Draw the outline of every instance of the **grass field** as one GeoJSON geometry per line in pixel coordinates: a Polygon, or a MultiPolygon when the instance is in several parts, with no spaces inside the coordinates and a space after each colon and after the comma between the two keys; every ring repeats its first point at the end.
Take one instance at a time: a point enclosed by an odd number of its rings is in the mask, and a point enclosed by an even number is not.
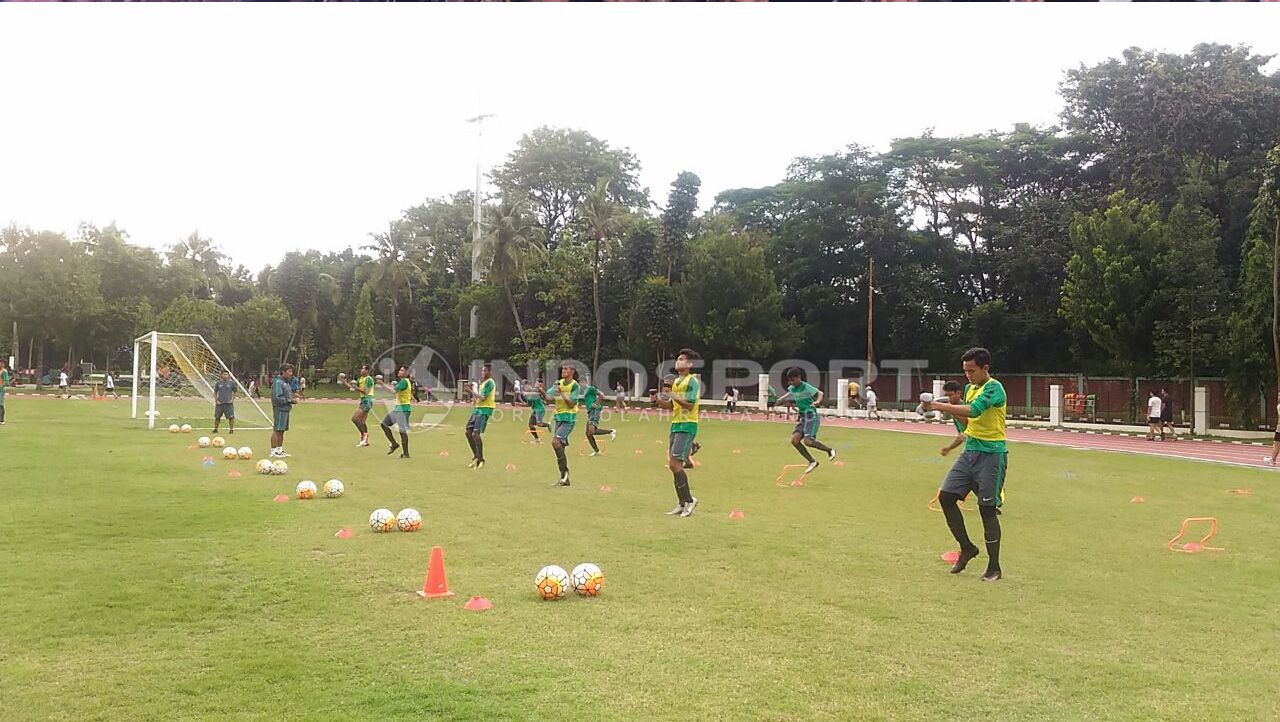
{"type": "MultiPolygon", "coordinates": [[[[0,440],[4,484],[0,536],[0,719],[565,719],[1275,719],[1280,668],[1280,526],[1274,477],[1260,470],[1028,445],[1012,447],[1000,583],[979,582],[985,558],[952,577],[938,554],[954,547],[940,515],[925,508],[949,462],[937,456],[938,437],[830,428],[822,436],[840,450],[845,467],[822,466],[801,489],[772,485],[778,466],[796,461],[782,424],[704,421],[702,467],[690,475],[701,504],[690,519],[666,517],[675,497],[663,461],[665,423],[628,419],[603,458],[581,458],[581,425],[570,450],[574,487],[556,490],[552,450],[519,444],[520,427],[508,420],[489,426],[486,470],[470,472],[460,410],[441,429],[415,434],[413,461],[387,457],[382,444],[355,450],[349,405],[302,404],[294,414],[289,475],[257,477],[250,462],[218,462],[206,471],[191,437],[143,431],[121,403],[11,399],[0,440]],[[583,560],[598,563],[607,577],[602,597],[543,602],[533,593],[532,576],[545,563],[570,568],[583,560]],[[1163,547],[1185,516],[1217,516],[1223,553],[1176,554],[1163,547]],[[416,596],[433,543],[445,548],[452,600],[424,601],[416,596]],[[365,520],[377,506],[422,510],[423,531],[374,535],[365,520]],[[271,503],[302,479],[344,479],[344,499],[271,503]],[[483,614],[462,610],[469,595],[485,595],[496,605],[483,614]],[[333,536],[342,525],[357,533],[346,541],[333,536]]],[[[233,440],[266,452],[267,433],[242,431],[233,440]]],[[[968,513],[970,534],[980,540],[980,519],[968,513]]]]}

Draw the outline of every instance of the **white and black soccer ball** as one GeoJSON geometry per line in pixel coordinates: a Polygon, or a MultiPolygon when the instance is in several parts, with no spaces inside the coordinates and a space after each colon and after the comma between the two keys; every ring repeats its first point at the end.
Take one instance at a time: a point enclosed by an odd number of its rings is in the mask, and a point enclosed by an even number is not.
{"type": "Polygon", "coordinates": [[[383,533],[393,531],[396,527],[396,516],[389,510],[384,508],[374,509],[369,518],[370,526],[374,532],[383,533]]]}
{"type": "Polygon", "coordinates": [[[238,458],[238,450],[234,447],[225,447],[222,452],[223,458],[229,460],[233,460],[238,458]]]}
{"type": "Polygon", "coordinates": [[[553,600],[561,598],[570,586],[569,574],[561,567],[554,565],[549,565],[542,568],[535,577],[535,588],[540,597],[545,600],[553,600]]]}
{"type": "Polygon", "coordinates": [[[332,479],[324,483],[323,490],[325,498],[336,498],[340,497],[344,494],[345,488],[343,482],[337,479],[332,479]]]}
{"type": "Polygon", "coordinates": [[[421,515],[416,509],[410,508],[404,508],[396,515],[396,524],[398,529],[403,532],[415,532],[421,527],[422,519],[421,515]]]}
{"type": "Polygon", "coordinates": [[[197,441],[197,445],[201,448],[208,448],[211,444],[211,439],[206,436],[201,436],[197,441]]]}
{"type": "Polygon", "coordinates": [[[286,462],[282,460],[276,460],[270,463],[272,468],[271,473],[277,475],[283,475],[287,473],[289,468],[286,462]]]}
{"type": "Polygon", "coordinates": [[[580,596],[596,597],[602,589],[604,577],[600,568],[592,563],[583,563],[576,566],[570,574],[570,581],[573,588],[580,596]]]}

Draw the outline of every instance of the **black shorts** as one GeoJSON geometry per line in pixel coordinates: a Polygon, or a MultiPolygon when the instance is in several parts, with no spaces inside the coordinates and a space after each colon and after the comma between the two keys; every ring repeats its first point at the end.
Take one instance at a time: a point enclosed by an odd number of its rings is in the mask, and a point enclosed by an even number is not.
{"type": "Polygon", "coordinates": [[[224,404],[215,404],[215,423],[224,417],[231,420],[235,420],[234,407],[233,403],[228,403],[224,404]]]}
{"type": "Polygon", "coordinates": [[[979,505],[999,508],[1003,504],[1004,488],[1007,466],[1007,452],[992,453],[973,451],[964,451],[957,459],[952,468],[944,478],[939,491],[953,493],[964,499],[970,491],[977,492],[979,505]]]}
{"type": "Polygon", "coordinates": [[[1161,424],[1161,418],[1156,416],[1151,416],[1147,419],[1150,425],[1157,425],[1157,426],[1161,424]]]}

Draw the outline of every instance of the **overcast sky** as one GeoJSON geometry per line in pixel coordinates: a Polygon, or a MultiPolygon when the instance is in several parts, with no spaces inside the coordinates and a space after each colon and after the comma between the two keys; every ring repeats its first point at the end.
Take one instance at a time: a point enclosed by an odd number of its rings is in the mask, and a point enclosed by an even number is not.
{"type": "Polygon", "coordinates": [[[463,122],[480,108],[497,116],[485,127],[484,162],[499,163],[522,134],[540,125],[578,127],[634,152],[642,162],[642,181],[660,203],[677,172],[690,169],[703,179],[703,208],[721,189],[777,183],[793,157],[831,152],[855,142],[883,150],[891,139],[933,128],[941,135],[1009,128],[1014,122],[1053,123],[1061,106],[1055,91],[1065,69],[1101,61],[1132,45],[1181,52],[1200,42],[1244,43],[1261,53],[1280,53],[1280,7],[1275,4],[874,4],[291,4],[0,5],[0,222],[70,232],[81,222],[117,223],[136,241],[161,248],[195,230],[214,239],[234,260],[256,269],[295,249],[335,250],[366,242],[368,235],[421,199],[472,187],[477,153],[474,128],[463,122]]]}

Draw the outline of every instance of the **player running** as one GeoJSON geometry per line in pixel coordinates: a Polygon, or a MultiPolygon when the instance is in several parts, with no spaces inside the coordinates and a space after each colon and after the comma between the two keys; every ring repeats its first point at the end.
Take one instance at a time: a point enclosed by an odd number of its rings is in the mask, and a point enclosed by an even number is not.
{"type": "Polygon", "coordinates": [[[561,378],[553,387],[551,394],[543,391],[545,400],[554,401],[556,413],[554,417],[555,425],[552,443],[561,477],[553,486],[570,487],[569,470],[565,450],[569,442],[569,437],[576,423],[580,396],[580,386],[576,379],[576,370],[571,364],[565,363],[561,368],[561,378]]]}
{"type": "Polygon", "coordinates": [[[972,490],[977,492],[989,561],[982,581],[996,581],[1003,577],[999,561],[1001,531],[998,510],[1003,501],[1007,461],[1005,425],[1006,411],[1006,394],[1001,383],[990,376],[991,355],[987,349],[974,347],[965,352],[962,357],[964,371],[969,383],[964,387],[962,403],[957,404],[934,401],[923,404],[926,410],[938,410],[966,420],[964,450],[942,482],[938,496],[948,527],[961,547],[959,557],[951,569],[952,574],[961,572],[980,552],[967,535],[962,514],[958,505],[972,490]]]}
{"type": "Polygon", "coordinates": [[[525,401],[530,409],[527,431],[532,435],[532,444],[541,444],[537,428],[550,428],[548,423],[543,421],[546,408],[544,399],[545,391],[542,382],[536,384],[526,383],[523,390],[525,401]]]}
{"type": "Polygon", "coordinates": [[[829,460],[834,460],[837,451],[815,440],[821,421],[816,407],[821,404],[825,393],[803,380],[803,372],[798,368],[794,367],[787,371],[788,388],[778,401],[784,401],[789,398],[794,400],[797,408],[798,422],[793,431],[791,442],[793,446],[808,463],[804,473],[809,474],[820,465],[805,447],[810,447],[826,453],[829,460]]]}
{"type": "Polygon", "coordinates": [[[485,461],[484,457],[482,436],[486,429],[489,420],[496,406],[495,397],[496,382],[492,377],[492,365],[485,362],[482,366],[482,380],[479,384],[473,411],[466,425],[465,433],[473,453],[473,458],[467,467],[477,469],[483,468],[485,461]]]}
{"type": "Polygon", "coordinates": [[[353,412],[351,420],[361,435],[356,447],[369,447],[367,421],[368,415],[373,407],[375,382],[370,373],[370,368],[369,364],[363,364],[354,385],[349,380],[344,379],[345,384],[348,389],[360,394],[357,411],[353,412]]]}
{"type": "Polygon", "coordinates": [[[669,511],[668,515],[689,517],[693,512],[699,500],[691,494],[687,472],[691,468],[689,457],[692,452],[698,429],[701,391],[699,381],[691,372],[694,361],[701,357],[692,349],[686,348],[681,350],[677,356],[675,366],[678,375],[671,383],[670,393],[658,396],[660,404],[669,407],[672,411],[669,441],[668,467],[671,471],[678,502],[677,506],[669,511]]]}
{"type": "Polygon", "coordinates": [[[387,455],[393,454],[398,450],[403,449],[400,458],[405,459],[410,459],[408,433],[412,399],[412,391],[408,375],[408,366],[400,365],[396,373],[396,383],[389,388],[395,394],[396,404],[383,418],[380,425],[390,445],[387,455]],[[390,430],[393,424],[398,426],[400,443],[397,443],[390,430]]]}
{"type": "Polygon", "coordinates": [[[601,454],[595,439],[596,434],[608,434],[611,440],[616,439],[616,430],[599,428],[600,418],[603,406],[603,396],[599,390],[592,385],[587,385],[583,394],[583,402],[586,406],[588,419],[586,429],[586,438],[593,451],[588,456],[597,456],[601,454]]]}

